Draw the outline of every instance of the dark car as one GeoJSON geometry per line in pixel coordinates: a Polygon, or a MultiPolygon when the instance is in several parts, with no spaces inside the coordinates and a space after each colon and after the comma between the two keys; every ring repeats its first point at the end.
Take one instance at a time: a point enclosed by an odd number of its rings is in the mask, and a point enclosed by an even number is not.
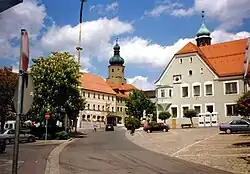
{"type": "Polygon", "coordinates": [[[0,138],[0,153],[3,153],[5,151],[6,147],[6,146],[5,142],[3,138],[0,138]]]}
{"type": "Polygon", "coordinates": [[[236,132],[250,132],[250,121],[245,119],[240,119],[242,120],[233,120],[226,123],[223,123],[219,124],[219,130],[222,131],[227,132],[225,133],[230,134],[236,132]]]}
{"type": "Polygon", "coordinates": [[[168,132],[169,128],[170,129],[169,125],[161,123],[154,123],[152,124],[151,124],[144,126],[143,130],[149,133],[151,133],[153,131],[159,131],[168,132]]]}
{"type": "Polygon", "coordinates": [[[114,131],[114,127],[113,124],[107,124],[105,130],[108,131],[114,131]]]}

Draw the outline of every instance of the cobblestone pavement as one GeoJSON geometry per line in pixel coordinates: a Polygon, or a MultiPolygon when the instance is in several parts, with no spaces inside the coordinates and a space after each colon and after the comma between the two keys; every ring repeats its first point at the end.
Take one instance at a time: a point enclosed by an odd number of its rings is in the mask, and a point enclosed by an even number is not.
{"type": "Polygon", "coordinates": [[[219,134],[218,128],[196,128],[194,129],[173,129],[166,133],[153,133],[149,134],[145,132],[141,131],[137,131],[134,136],[130,136],[128,131],[126,133],[126,137],[136,144],[147,149],[160,153],[180,158],[186,160],[224,170],[238,174],[243,174],[250,173],[250,159],[245,157],[250,153],[250,147],[240,147],[233,144],[238,143],[247,142],[250,144],[249,136],[244,136],[240,134],[233,134],[229,135],[225,134],[219,134]]]}

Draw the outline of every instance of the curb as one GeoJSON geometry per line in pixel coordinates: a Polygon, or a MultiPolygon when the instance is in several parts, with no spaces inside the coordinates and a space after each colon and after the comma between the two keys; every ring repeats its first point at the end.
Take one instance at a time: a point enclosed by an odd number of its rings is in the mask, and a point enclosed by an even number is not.
{"type": "Polygon", "coordinates": [[[54,149],[53,150],[50,154],[47,160],[46,165],[45,174],[60,174],[60,173],[59,156],[61,151],[69,144],[73,142],[76,139],[72,139],[72,138],[67,141],[61,144],[54,149]]]}

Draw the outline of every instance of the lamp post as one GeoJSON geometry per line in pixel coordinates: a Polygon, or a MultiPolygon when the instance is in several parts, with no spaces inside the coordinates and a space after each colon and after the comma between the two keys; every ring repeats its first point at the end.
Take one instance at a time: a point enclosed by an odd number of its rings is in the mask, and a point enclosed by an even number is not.
{"type": "Polygon", "coordinates": [[[78,63],[80,66],[80,53],[82,49],[83,51],[83,48],[81,46],[81,35],[82,25],[82,21],[83,7],[84,2],[88,1],[86,0],[79,0],[81,1],[80,12],[80,16],[79,20],[80,18],[79,23],[79,33],[78,46],[76,48],[78,55],[78,63]]]}

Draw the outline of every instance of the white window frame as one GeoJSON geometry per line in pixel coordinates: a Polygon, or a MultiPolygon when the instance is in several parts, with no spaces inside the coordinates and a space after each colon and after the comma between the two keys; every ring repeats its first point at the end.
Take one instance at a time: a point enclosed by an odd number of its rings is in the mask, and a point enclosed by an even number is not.
{"type": "Polygon", "coordinates": [[[190,85],[186,83],[183,84],[182,83],[180,87],[182,87],[180,88],[181,98],[189,98],[190,96],[190,85]],[[183,90],[181,89],[184,87],[188,87],[188,96],[187,97],[183,97],[183,90]]]}
{"type": "Polygon", "coordinates": [[[178,105],[171,105],[170,108],[170,112],[172,116],[172,108],[177,108],[177,117],[176,118],[172,118],[172,119],[176,119],[179,118],[179,109],[178,105]]]}
{"type": "Polygon", "coordinates": [[[205,103],[205,109],[204,107],[205,110],[203,111],[208,112],[207,110],[207,106],[213,106],[213,112],[217,111],[216,110],[215,107],[215,103],[205,103]]]}
{"type": "Polygon", "coordinates": [[[211,81],[207,81],[205,82],[204,83],[204,96],[207,97],[214,96],[214,83],[211,81]],[[206,85],[212,85],[212,95],[206,95],[206,85]]]}
{"type": "Polygon", "coordinates": [[[190,104],[183,104],[185,105],[181,105],[181,118],[184,118],[183,109],[183,107],[188,107],[188,109],[192,108],[190,106],[190,104]]]}
{"type": "Polygon", "coordinates": [[[235,95],[239,94],[239,80],[233,80],[231,81],[224,81],[223,84],[224,95],[235,95]],[[235,83],[236,82],[237,89],[237,93],[230,94],[226,94],[226,84],[229,83],[235,83]]]}
{"type": "Polygon", "coordinates": [[[158,95],[159,93],[159,98],[166,98],[166,89],[164,88],[159,88],[158,91],[159,89],[158,95]],[[162,89],[164,92],[164,97],[162,97],[161,93],[162,89]]]}
{"type": "Polygon", "coordinates": [[[201,97],[202,95],[201,90],[202,92],[201,83],[200,82],[196,82],[192,84],[192,97],[201,97]],[[194,96],[194,86],[200,86],[200,95],[198,96],[194,96]]]}
{"type": "MultiPolygon", "coordinates": [[[[224,103],[224,104],[225,117],[231,117],[233,116],[228,116],[227,113],[227,105],[236,105],[238,103],[224,103]]],[[[235,116],[240,116],[238,115],[232,115],[235,116]]]]}
{"type": "MultiPolygon", "coordinates": [[[[192,105],[192,108],[194,110],[196,106],[200,107],[200,113],[203,113],[202,104],[194,104],[192,105]]],[[[199,113],[196,113],[199,114],[199,113]]],[[[197,116],[198,116],[198,115],[197,116]]]]}

